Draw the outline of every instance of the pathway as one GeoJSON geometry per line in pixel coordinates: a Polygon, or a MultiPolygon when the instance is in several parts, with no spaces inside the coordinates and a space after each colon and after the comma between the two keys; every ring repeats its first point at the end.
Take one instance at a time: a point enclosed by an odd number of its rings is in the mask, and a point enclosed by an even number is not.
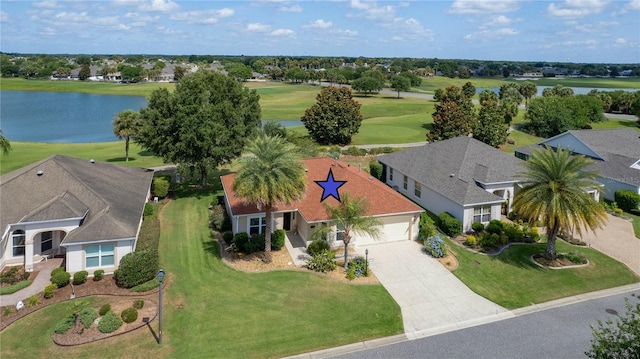
{"type": "Polygon", "coordinates": [[[31,285],[12,294],[4,295],[0,296],[0,305],[3,306],[11,305],[15,306],[18,301],[24,301],[33,295],[44,291],[44,288],[51,283],[50,278],[53,269],[61,266],[63,259],[61,258],[53,258],[48,260],[37,263],[34,266],[34,271],[38,271],[38,275],[31,285]]]}

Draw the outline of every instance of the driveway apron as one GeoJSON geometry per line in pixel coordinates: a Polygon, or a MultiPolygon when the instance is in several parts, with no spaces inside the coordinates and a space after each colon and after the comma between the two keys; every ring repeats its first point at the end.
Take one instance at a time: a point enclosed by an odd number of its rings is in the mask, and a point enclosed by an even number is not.
{"type": "Polygon", "coordinates": [[[628,220],[618,217],[609,214],[607,223],[600,229],[596,229],[596,232],[583,230],[582,240],[587,243],[591,247],[627,265],[633,271],[640,276],[640,239],[635,237],[632,223],[628,220]]]}
{"type": "Polygon", "coordinates": [[[401,241],[358,246],[357,252],[364,257],[365,249],[369,250],[370,268],[401,308],[405,332],[409,338],[423,336],[485,323],[515,316],[510,311],[476,294],[436,260],[423,252],[421,246],[415,241],[401,241]]]}

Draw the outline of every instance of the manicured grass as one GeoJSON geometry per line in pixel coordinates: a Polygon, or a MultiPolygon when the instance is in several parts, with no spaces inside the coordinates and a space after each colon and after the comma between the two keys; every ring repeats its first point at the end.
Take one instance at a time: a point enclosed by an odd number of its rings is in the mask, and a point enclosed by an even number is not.
{"type": "Polygon", "coordinates": [[[477,88],[494,87],[498,87],[506,81],[502,77],[490,78],[473,77],[468,79],[462,79],[456,78],[452,79],[444,76],[437,76],[432,78],[423,78],[419,89],[423,91],[432,92],[439,88],[444,88],[455,85],[455,86],[462,87],[466,82],[470,82],[477,88]]]}
{"type": "Polygon", "coordinates": [[[516,148],[534,144],[543,140],[543,138],[534,136],[522,131],[516,130],[512,130],[509,134],[508,139],[514,140],[516,142],[513,145],[506,143],[500,147],[501,150],[508,153],[513,154],[516,148]]]}
{"type": "Polygon", "coordinates": [[[27,280],[16,283],[16,284],[13,285],[5,287],[1,289],[0,290],[0,295],[11,294],[17,292],[17,291],[27,287],[31,284],[31,281],[27,280]]]}
{"type": "Polygon", "coordinates": [[[474,253],[448,241],[449,248],[454,252],[461,264],[453,273],[476,293],[508,309],[518,308],[569,296],[615,287],[638,282],[640,279],[625,266],[619,262],[595,250],[588,248],[571,246],[561,241],[557,242],[557,252],[570,252],[577,251],[585,256],[590,262],[589,266],[580,268],[556,270],[541,268],[530,261],[530,255],[544,252],[545,244],[512,246],[497,256],[493,257],[474,253]]]}
{"type": "Polygon", "coordinates": [[[637,121],[632,120],[616,119],[611,118],[606,121],[595,123],[591,123],[592,129],[611,129],[632,128],[640,132],[640,128],[638,125],[637,121]]]}
{"type": "MultiPolygon", "coordinates": [[[[527,79],[533,82],[538,86],[551,86],[560,85],[570,87],[604,88],[627,88],[640,89],[640,78],[540,78],[536,80],[527,79]]],[[[510,79],[507,81],[514,81],[521,82],[520,80],[510,79]]]]}
{"type": "Polygon", "coordinates": [[[129,162],[125,162],[125,146],[124,141],[111,142],[82,144],[52,143],[11,142],[12,150],[8,155],[0,154],[0,173],[3,174],[12,171],[55,154],[60,154],[99,161],[105,161],[124,165],[142,167],[144,168],[149,167],[160,166],[164,164],[161,158],[155,156],[151,153],[142,150],[137,144],[130,143],[129,162]]]}
{"type": "Polygon", "coordinates": [[[171,92],[175,85],[172,83],[148,83],[122,84],[110,82],[74,81],[27,80],[20,78],[2,78],[0,81],[0,90],[44,91],[57,92],[76,92],[96,94],[149,96],[156,88],[168,88],[171,92]]]}
{"type": "Polygon", "coordinates": [[[632,218],[632,223],[634,231],[636,237],[640,239],[640,215],[637,215],[626,212],[625,215],[631,218],[632,218]]]}

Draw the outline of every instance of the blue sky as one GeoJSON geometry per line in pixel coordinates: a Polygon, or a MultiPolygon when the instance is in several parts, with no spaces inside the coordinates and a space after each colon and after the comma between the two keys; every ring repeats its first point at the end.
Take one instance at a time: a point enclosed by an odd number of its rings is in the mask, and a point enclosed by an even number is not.
{"type": "Polygon", "coordinates": [[[341,56],[439,58],[528,61],[562,61],[596,63],[640,63],[640,0],[611,1],[607,0],[506,1],[367,1],[363,0],[331,1],[202,1],[148,0],[40,1],[0,0],[0,51],[29,53],[140,54],[188,55],[193,54],[229,55],[341,56]]]}

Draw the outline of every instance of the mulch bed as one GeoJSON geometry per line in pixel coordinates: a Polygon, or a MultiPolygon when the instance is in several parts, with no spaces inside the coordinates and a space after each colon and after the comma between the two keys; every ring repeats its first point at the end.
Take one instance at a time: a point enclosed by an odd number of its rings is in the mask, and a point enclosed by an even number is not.
{"type": "Polygon", "coordinates": [[[571,261],[560,253],[555,260],[550,260],[546,259],[543,255],[539,254],[532,255],[532,260],[541,266],[553,268],[557,269],[566,267],[570,268],[571,267],[581,266],[589,263],[581,264],[583,263],[575,263],[571,261]]]}

